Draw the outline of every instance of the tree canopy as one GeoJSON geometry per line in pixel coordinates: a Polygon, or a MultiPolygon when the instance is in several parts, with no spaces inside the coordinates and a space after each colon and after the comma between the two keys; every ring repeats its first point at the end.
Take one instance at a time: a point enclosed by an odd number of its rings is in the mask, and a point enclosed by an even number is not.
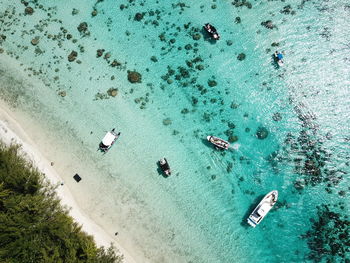
{"type": "Polygon", "coordinates": [[[103,247],[97,247],[92,237],[81,230],[81,226],[77,223],[69,216],[67,208],[60,205],[60,201],[55,192],[55,187],[51,185],[45,180],[44,175],[20,154],[18,145],[12,145],[9,148],[0,143],[0,262],[11,263],[45,263],[64,263],[68,262],[77,263],[121,263],[123,258],[116,249],[112,245],[107,250],[103,247]]]}

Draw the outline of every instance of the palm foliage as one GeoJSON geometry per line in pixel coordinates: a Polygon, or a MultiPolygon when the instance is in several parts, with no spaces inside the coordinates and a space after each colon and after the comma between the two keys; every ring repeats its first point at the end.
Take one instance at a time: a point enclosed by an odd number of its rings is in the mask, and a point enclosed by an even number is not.
{"type": "Polygon", "coordinates": [[[23,158],[19,153],[19,146],[11,146],[7,148],[2,144],[0,146],[0,262],[13,263],[41,263],[67,263],[65,262],[80,263],[84,262],[93,263],[117,263],[122,262],[122,256],[118,255],[115,248],[112,246],[106,250],[102,247],[98,248],[95,244],[93,238],[82,231],[80,226],[68,215],[68,210],[61,206],[53,187],[44,181],[43,175],[30,163],[23,158]]]}

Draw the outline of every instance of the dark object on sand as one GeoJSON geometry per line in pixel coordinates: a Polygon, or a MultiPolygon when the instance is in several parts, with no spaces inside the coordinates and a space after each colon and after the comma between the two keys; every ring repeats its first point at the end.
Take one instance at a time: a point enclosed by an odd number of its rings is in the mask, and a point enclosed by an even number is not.
{"type": "Polygon", "coordinates": [[[79,182],[83,179],[77,174],[76,174],[72,177],[77,181],[75,182],[79,182]]]}
{"type": "Polygon", "coordinates": [[[215,27],[208,23],[207,23],[202,27],[210,34],[211,38],[213,38],[215,40],[219,40],[220,38],[220,36],[217,31],[215,27]]]}

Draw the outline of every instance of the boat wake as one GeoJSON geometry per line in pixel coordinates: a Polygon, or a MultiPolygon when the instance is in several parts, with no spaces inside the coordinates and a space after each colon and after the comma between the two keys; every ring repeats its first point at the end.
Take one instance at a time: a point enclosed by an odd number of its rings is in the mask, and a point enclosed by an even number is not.
{"type": "Polygon", "coordinates": [[[232,145],[231,146],[230,144],[229,149],[236,150],[240,150],[238,149],[242,146],[238,143],[232,145]]]}

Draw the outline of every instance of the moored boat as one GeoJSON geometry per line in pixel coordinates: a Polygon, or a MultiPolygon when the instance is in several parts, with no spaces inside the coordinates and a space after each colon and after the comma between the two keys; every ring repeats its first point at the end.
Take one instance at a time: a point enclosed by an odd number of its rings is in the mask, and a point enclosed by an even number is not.
{"type": "Polygon", "coordinates": [[[220,38],[220,36],[217,31],[215,27],[208,23],[206,23],[203,27],[210,35],[214,40],[219,40],[220,38]]]}
{"type": "Polygon", "coordinates": [[[159,164],[161,169],[166,176],[172,175],[171,174],[171,172],[169,164],[166,158],[163,158],[159,160],[159,164]]]}
{"type": "Polygon", "coordinates": [[[250,215],[247,220],[248,224],[252,226],[252,227],[256,227],[263,219],[275,204],[277,201],[278,195],[278,191],[276,190],[272,190],[274,191],[269,192],[261,201],[258,205],[253,211],[250,215]]]}
{"type": "Polygon", "coordinates": [[[99,145],[99,150],[104,153],[106,153],[112,146],[119,137],[121,133],[120,132],[116,133],[114,128],[111,131],[107,132],[103,139],[102,140],[99,145]]]}
{"type": "Polygon", "coordinates": [[[221,149],[225,149],[226,150],[228,149],[230,145],[229,142],[226,141],[220,138],[213,136],[207,136],[207,140],[213,144],[217,147],[221,149]]]}

